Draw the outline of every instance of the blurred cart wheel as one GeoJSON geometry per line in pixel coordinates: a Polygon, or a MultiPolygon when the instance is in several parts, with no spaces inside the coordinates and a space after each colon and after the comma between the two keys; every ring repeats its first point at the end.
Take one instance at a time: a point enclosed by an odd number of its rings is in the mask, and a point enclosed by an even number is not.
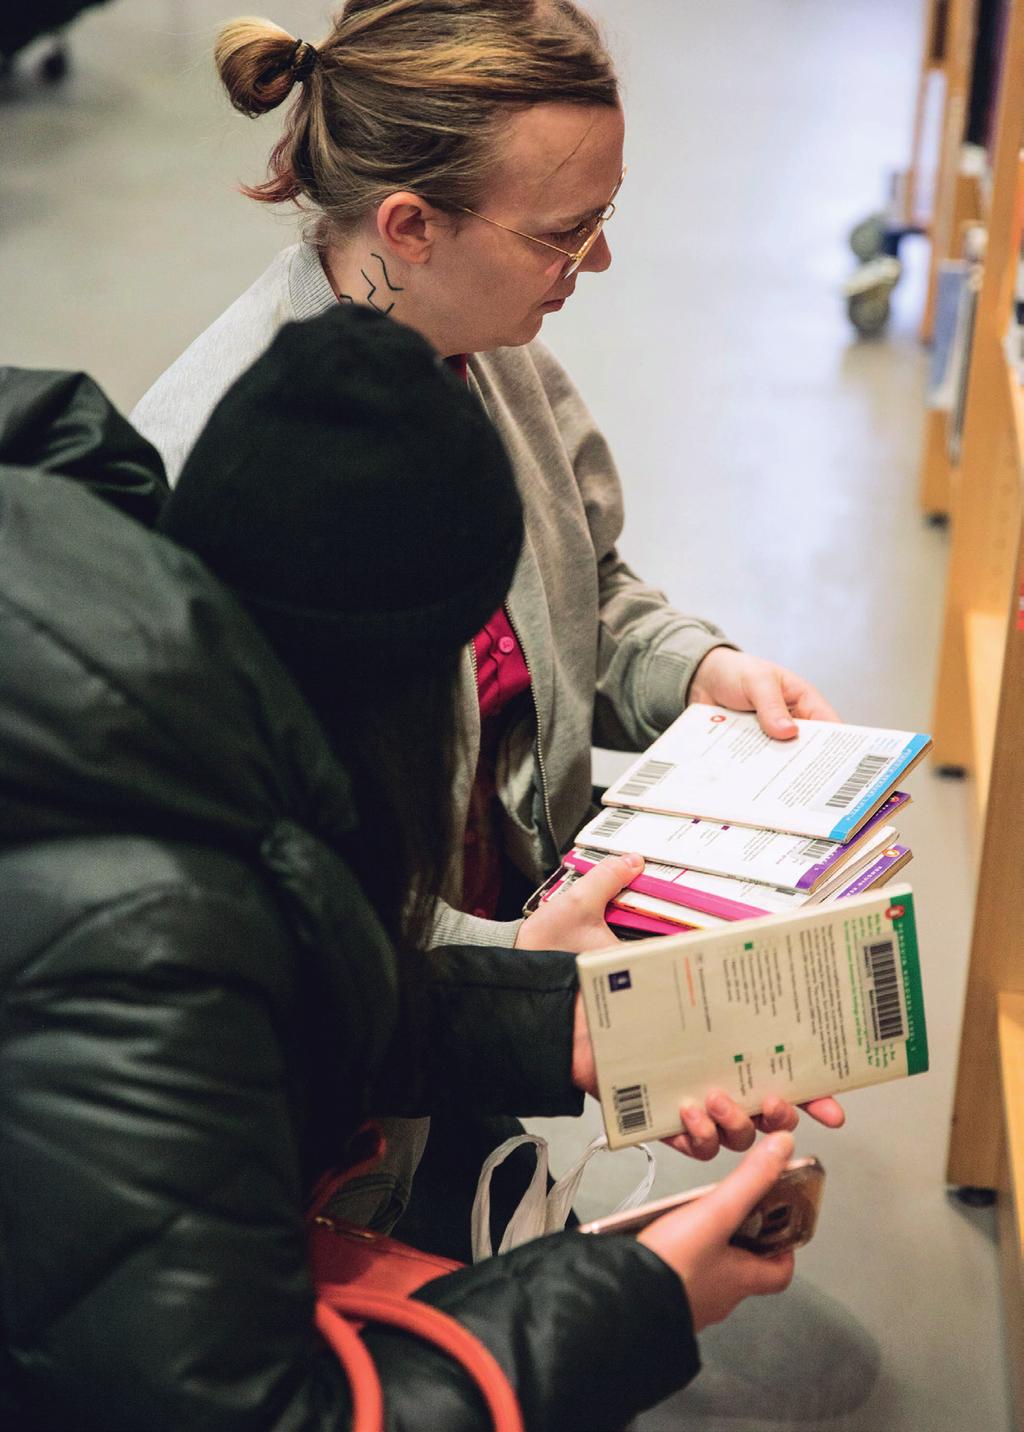
{"type": "Polygon", "coordinates": [[[881,254],[885,247],[885,215],[877,213],[869,216],[854,226],[849,236],[850,246],[855,256],[862,262],[867,262],[881,254]]]}

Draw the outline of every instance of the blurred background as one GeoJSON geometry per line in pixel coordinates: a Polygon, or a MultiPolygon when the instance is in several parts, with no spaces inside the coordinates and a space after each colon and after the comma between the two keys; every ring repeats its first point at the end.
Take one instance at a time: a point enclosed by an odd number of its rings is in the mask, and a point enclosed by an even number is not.
{"type": "MultiPolygon", "coordinates": [[[[739,645],[808,675],[849,721],[928,731],[945,586],[948,534],[922,520],[916,493],[927,355],[917,339],[927,245],[908,240],[888,331],[866,340],[851,329],[840,289],[853,264],[846,233],[882,197],[888,173],[906,163],[925,6],[917,0],[593,0],[624,78],[629,175],[607,234],[615,262],[607,275],[583,275],[572,303],[546,321],[543,337],[568,367],[616,452],[626,493],[625,556],[679,606],[717,621],[739,645]]],[[[1005,1432],[1011,1428],[998,1301],[993,1210],[965,1208],[945,1191],[944,1170],[975,879],[965,787],[920,770],[901,832],[913,847],[932,1064],[928,1075],[848,1096],[848,1127],[837,1135],[801,1123],[797,1152],[819,1154],[830,1175],[821,1226],[786,1297],[754,1306],[703,1339],[707,1372],[685,1395],[639,1419],[638,1428],[829,1429],[845,1432],[1005,1432]]],[[[252,122],[231,111],[211,65],[216,30],[239,11],[230,0],[112,0],[82,13],[67,32],[67,75],[47,82],[38,72],[51,47],[39,41],[15,57],[0,85],[0,364],[88,370],[126,412],[159,374],[295,237],[297,218],[244,200],[236,185],[262,178],[281,113],[252,122]]],[[[605,1210],[640,1175],[629,1153],[593,1165],[578,1206],[587,1217],[605,1210]]],[[[327,30],[328,9],[305,0],[280,0],[268,17],[313,43],[327,30]]],[[[709,1169],[662,1151],[656,1194],[721,1176],[734,1156],[722,1155],[709,1169]]],[[[556,1170],[569,1165],[601,1123],[592,1107],[581,1124],[544,1125],[556,1170]]],[[[607,781],[623,759],[598,752],[596,774],[607,781]]]]}

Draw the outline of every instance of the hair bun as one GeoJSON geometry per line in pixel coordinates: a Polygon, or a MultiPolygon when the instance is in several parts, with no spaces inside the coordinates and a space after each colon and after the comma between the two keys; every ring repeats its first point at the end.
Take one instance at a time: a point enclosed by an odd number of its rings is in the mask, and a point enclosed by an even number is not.
{"type": "Polygon", "coordinates": [[[228,23],[219,33],[214,52],[216,66],[234,108],[250,117],[256,117],[280,105],[287,97],[297,80],[304,80],[315,65],[318,55],[315,47],[295,37],[269,20],[244,16],[228,23]]]}
{"type": "Polygon", "coordinates": [[[292,63],[293,71],[296,80],[304,82],[317,66],[320,56],[318,49],[312,43],[302,40],[298,40],[295,45],[292,63]]]}

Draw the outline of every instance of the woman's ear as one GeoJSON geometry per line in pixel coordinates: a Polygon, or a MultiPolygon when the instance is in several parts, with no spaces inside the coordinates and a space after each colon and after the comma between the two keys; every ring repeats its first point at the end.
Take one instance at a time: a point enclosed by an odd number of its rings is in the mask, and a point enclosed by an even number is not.
{"type": "Polygon", "coordinates": [[[428,262],[441,226],[448,227],[450,217],[411,192],[401,191],[388,196],[379,206],[376,218],[377,231],[382,241],[396,257],[410,264],[424,264],[428,262]]]}

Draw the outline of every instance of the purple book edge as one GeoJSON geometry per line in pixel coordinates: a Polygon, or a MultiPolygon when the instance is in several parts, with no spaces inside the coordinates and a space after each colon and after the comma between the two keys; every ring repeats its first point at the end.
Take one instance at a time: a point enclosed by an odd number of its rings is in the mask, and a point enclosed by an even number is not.
{"type": "MultiPolygon", "coordinates": [[[[799,880],[796,887],[797,891],[808,891],[838,862],[844,859],[852,841],[839,844],[833,852],[819,863],[809,868],[799,880]]],[[[906,793],[897,791],[891,794],[878,810],[859,830],[856,838],[858,842],[869,832],[879,825],[888,823],[888,818],[908,803],[911,797],[906,793]]]]}

